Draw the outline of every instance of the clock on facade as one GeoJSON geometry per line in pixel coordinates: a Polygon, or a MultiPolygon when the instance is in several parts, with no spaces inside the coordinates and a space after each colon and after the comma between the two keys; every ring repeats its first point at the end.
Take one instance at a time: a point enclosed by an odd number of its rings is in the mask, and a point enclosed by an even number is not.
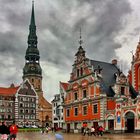
{"type": "Polygon", "coordinates": [[[35,70],[35,67],[31,67],[31,70],[35,70]]]}

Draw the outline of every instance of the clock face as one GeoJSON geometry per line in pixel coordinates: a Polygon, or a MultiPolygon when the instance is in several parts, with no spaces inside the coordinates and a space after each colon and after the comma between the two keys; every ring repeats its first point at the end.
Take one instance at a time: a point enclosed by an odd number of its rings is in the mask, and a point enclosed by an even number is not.
{"type": "Polygon", "coordinates": [[[35,70],[35,67],[31,67],[31,70],[35,70]]]}

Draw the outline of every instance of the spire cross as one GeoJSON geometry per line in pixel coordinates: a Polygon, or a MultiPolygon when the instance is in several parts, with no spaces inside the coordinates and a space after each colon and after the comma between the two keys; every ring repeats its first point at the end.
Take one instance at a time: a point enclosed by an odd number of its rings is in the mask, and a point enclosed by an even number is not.
{"type": "Polygon", "coordinates": [[[80,28],[80,39],[79,41],[80,47],[83,43],[81,30],[81,26],[80,28]]]}

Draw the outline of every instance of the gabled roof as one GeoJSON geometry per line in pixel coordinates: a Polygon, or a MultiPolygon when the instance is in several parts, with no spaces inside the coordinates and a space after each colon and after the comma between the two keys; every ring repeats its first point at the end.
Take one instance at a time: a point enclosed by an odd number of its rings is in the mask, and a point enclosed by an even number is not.
{"type": "Polygon", "coordinates": [[[116,79],[115,75],[116,73],[120,73],[120,71],[118,67],[114,64],[109,63],[105,62],[98,61],[94,60],[91,60],[91,65],[92,65],[94,70],[99,68],[99,66],[102,70],[101,73],[102,76],[100,84],[101,88],[101,90],[107,94],[107,96],[113,97],[115,93],[113,91],[111,88],[111,86],[115,84],[116,83],[116,79]]]}
{"type": "Polygon", "coordinates": [[[17,90],[18,90],[19,86],[15,87],[10,87],[6,88],[4,87],[0,87],[0,95],[7,95],[5,96],[9,95],[13,95],[16,94],[17,90]]]}
{"type": "Polygon", "coordinates": [[[64,89],[65,90],[67,90],[69,85],[68,83],[60,82],[64,89]]]}

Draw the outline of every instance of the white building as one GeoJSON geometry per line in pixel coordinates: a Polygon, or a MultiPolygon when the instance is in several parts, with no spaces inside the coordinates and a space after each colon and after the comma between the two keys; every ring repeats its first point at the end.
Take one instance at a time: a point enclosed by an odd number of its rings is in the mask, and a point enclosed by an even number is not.
{"type": "Polygon", "coordinates": [[[52,126],[56,128],[63,128],[64,119],[63,108],[64,98],[66,94],[65,91],[68,85],[67,83],[63,83],[61,82],[59,83],[60,87],[60,93],[55,95],[54,94],[54,99],[52,101],[52,126]]]}

